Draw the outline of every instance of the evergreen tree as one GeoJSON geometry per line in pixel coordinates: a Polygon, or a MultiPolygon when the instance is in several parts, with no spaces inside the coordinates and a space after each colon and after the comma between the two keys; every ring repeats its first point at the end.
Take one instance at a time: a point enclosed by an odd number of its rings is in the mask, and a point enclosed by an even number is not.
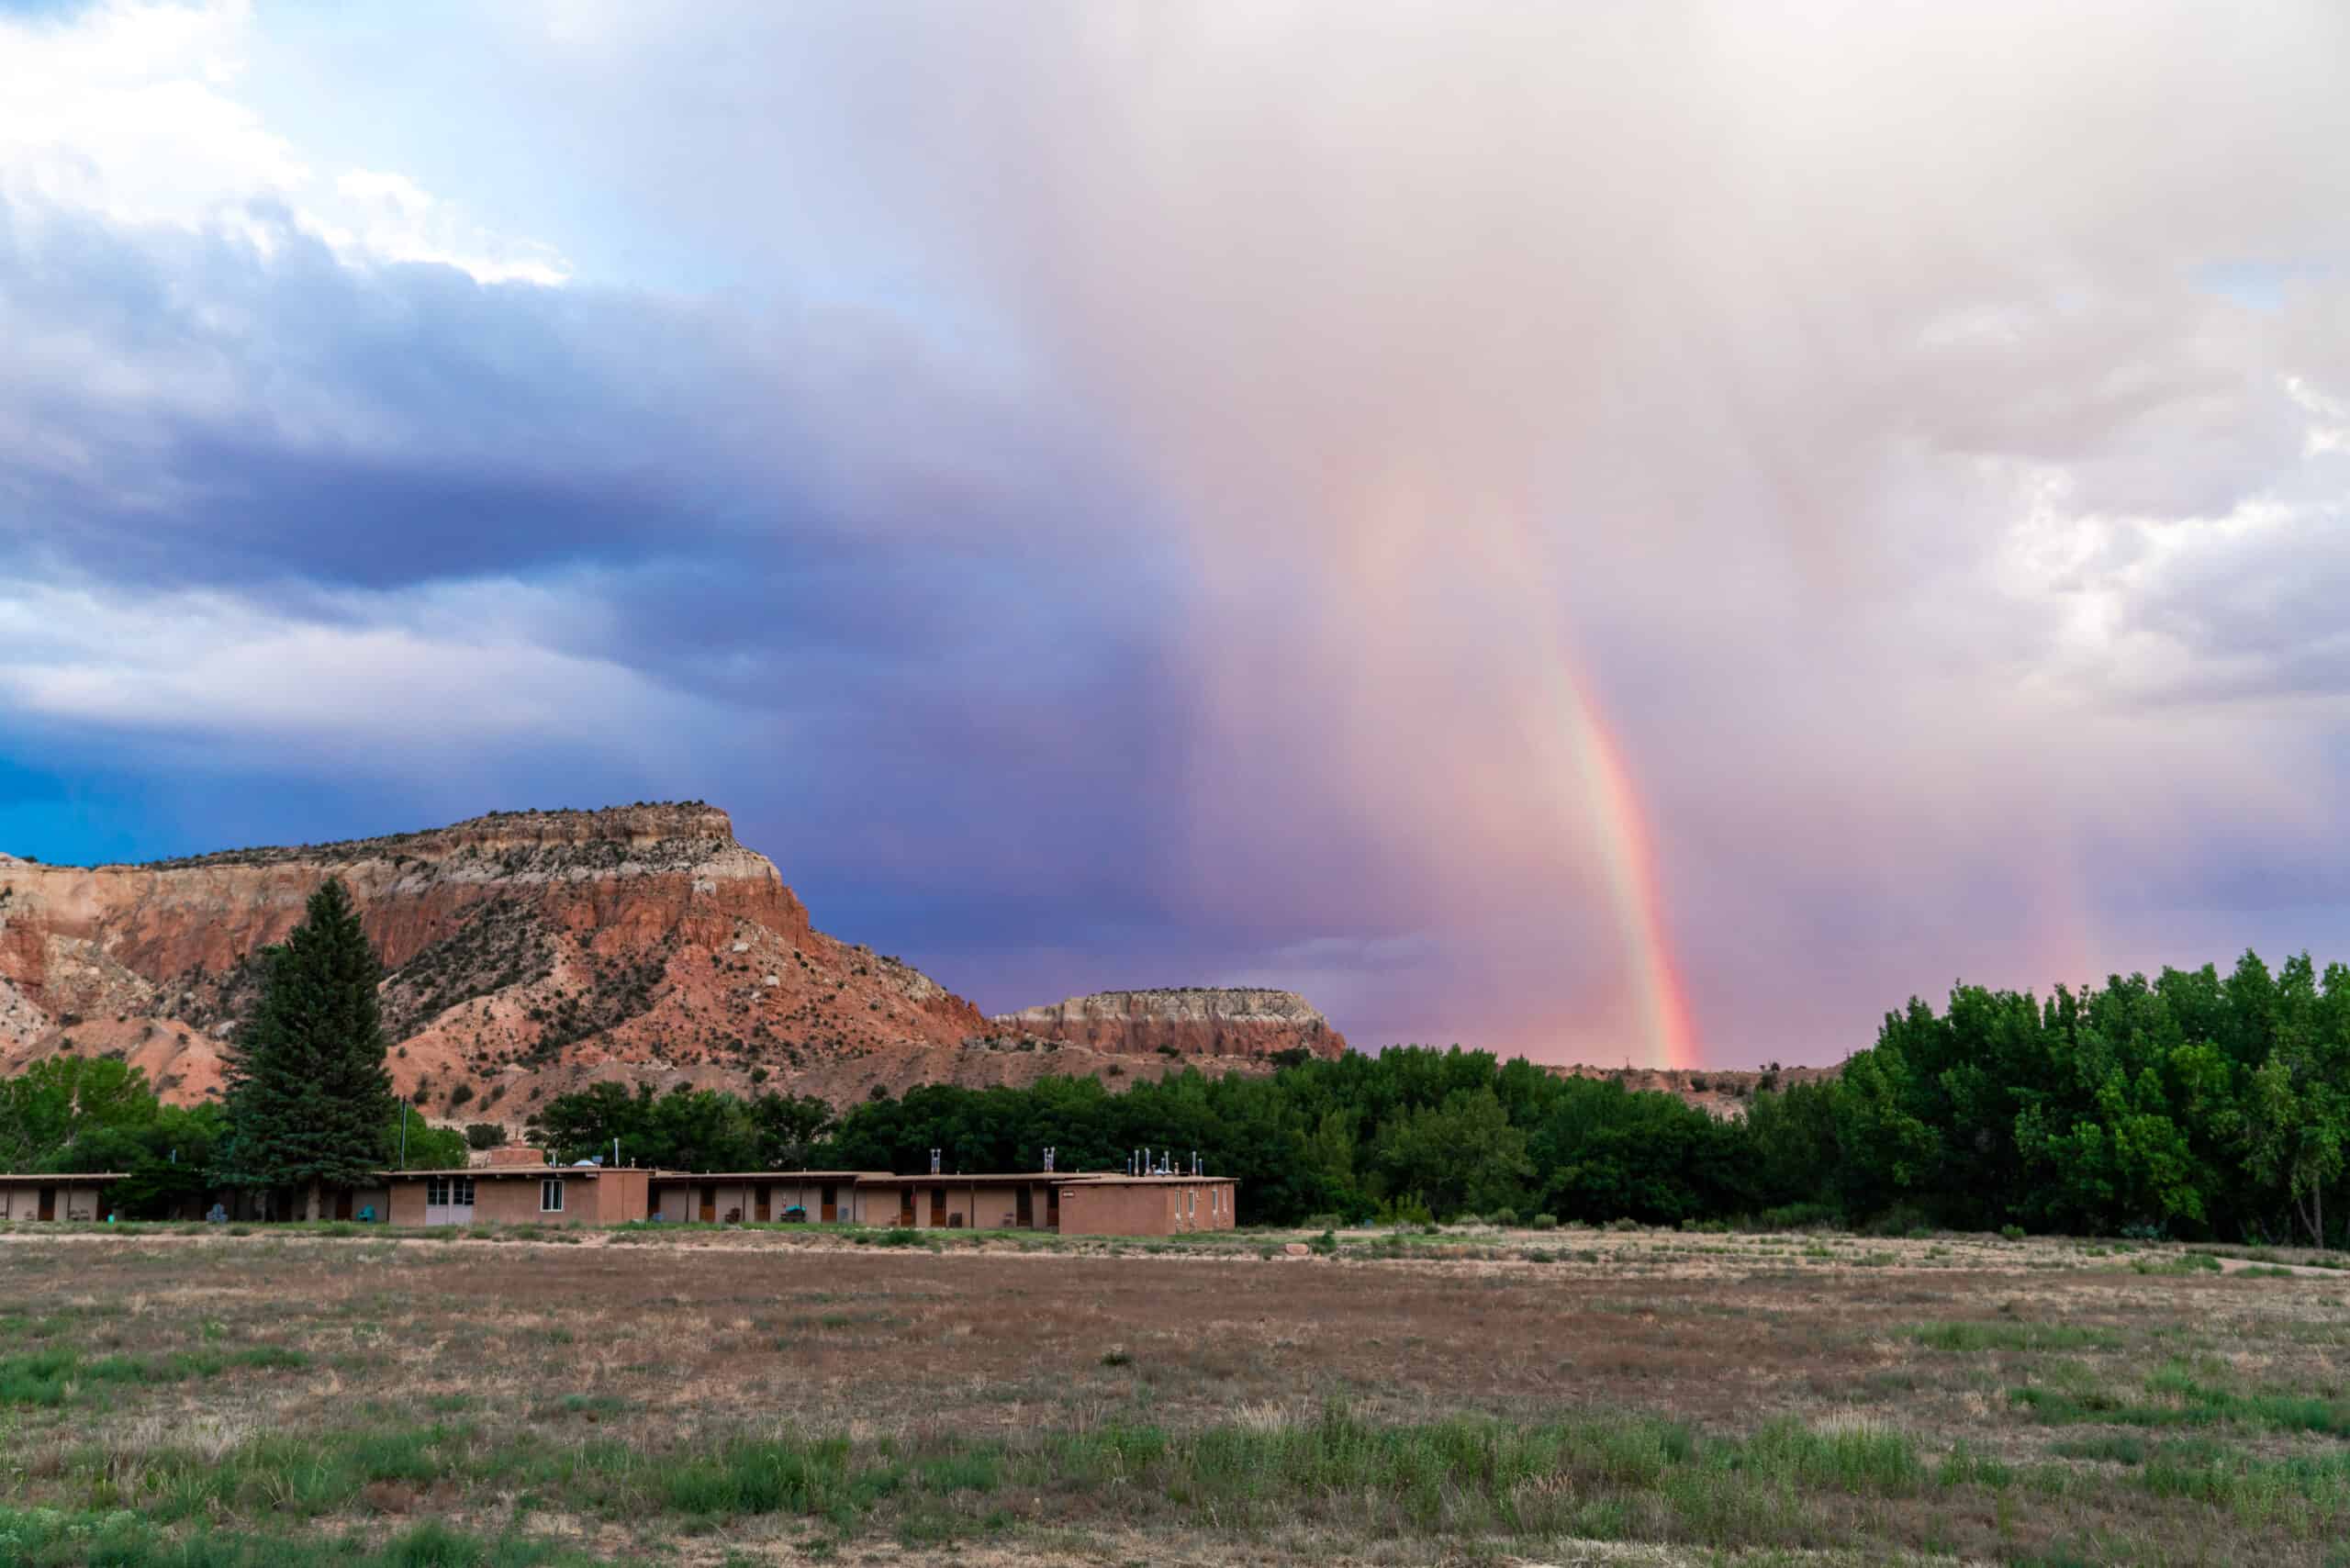
{"type": "Polygon", "coordinates": [[[308,1216],[319,1217],[323,1185],[359,1185],[383,1166],[385,1129],[396,1114],[377,997],[380,969],[343,883],[330,878],[309,898],[304,919],[283,945],[267,950],[267,980],[255,1013],[236,1040],[229,1067],[229,1130],[220,1175],[233,1184],[262,1188],[305,1187],[308,1216]]]}

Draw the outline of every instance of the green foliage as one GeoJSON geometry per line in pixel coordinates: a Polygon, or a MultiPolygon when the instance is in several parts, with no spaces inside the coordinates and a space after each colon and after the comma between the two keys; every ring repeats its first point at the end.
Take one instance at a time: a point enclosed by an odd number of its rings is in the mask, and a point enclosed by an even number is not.
{"type": "Polygon", "coordinates": [[[696,1090],[681,1082],[665,1095],[640,1082],[632,1092],[620,1084],[600,1081],[579,1092],[555,1097],[532,1117],[529,1130],[560,1162],[611,1154],[617,1138],[621,1162],[686,1170],[806,1170],[837,1124],[832,1107],[822,1099],[766,1092],[746,1101],[714,1090],[696,1090]]]}
{"type": "Polygon", "coordinates": [[[266,1188],[360,1184],[383,1164],[383,1131],[395,1114],[377,998],[380,968],[343,884],[330,877],[310,898],[303,919],[282,946],[269,950],[267,978],[254,1014],[237,1034],[229,1063],[229,1133],[216,1159],[216,1175],[229,1183],[266,1188]]]}
{"type": "MultiPolygon", "coordinates": [[[[1472,1051],[1407,1047],[1332,1061],[1288,1057],[1270,1078],[1184,1071],[1119,1092],[1092,1078],[1046,1078],[1023,1089],[924,1086],[898,1098],[880,1092],[839,1114],[815,1098],[602,1084],[548,1102],[530,1125],[560,1161],[618,1151],[624,1162],[688,1170],[926,1169],[935,1148],[949,1172],[1035,1169],[1049,1146],[1061,1170],[1117,1170],[1142,1148],[1237,1179],[1243,1223],[1429,1224],[1473,1214],[1548,1215],[1555,1223],[1706,1226],[1740,1215],[1775,1229],[1844,1224],[1895,1236],[1934,1228],[2342,1244],[2350,1205],[2350,969],[2296,957],[2274,972],[2250,953],[2231,972],[2167,970],[2048,997],[1957,986],[1941,1012],[1913,999],[1831,1080],[1757,1092],[1740,1121],[1720,1121],[1672,1097],[1472,1051]]],[[[153,1214],[202,1194],[207,1175],[293,1185],[325,1167],[349,1117],[308,1109],[352,1098],[379,1106],[352,1169],[358,1176],[396,1156],[400,1123],[383,1081],[365,946],[339,885],[329,884],[287,946],[268,954],[269,986],[243,1040],[230,1113],[162,1107],[141,1076],[119,1062],[61,1058],[0,1084],[0,1164],[32,1170],[129,1170],[109,1201],[128,1214],[153,1214]]],[[[462,1165],[466,1138],[408,1118],[408,1166],[462,1165]]]]}
{"type": "Polygon", "coordinates": [[[461,1168],[469,1164],[471,1140],[467,1135],[453,1128],[431,1126],[418,1109],[396,1105],[380,1147],[379,1164],[384,1167],[430,1170],[461,1168]]]}
{"type": "Polygon", "coordinates": [[[121,1171],[127,1175],[106,1194],[108,1207],[130,1217],[155,1216],[202,1200],[213,1155],[225,1128],[225,1116],[216,1104],[187,1108],[162,1105],[140,1070],[114,1059],[61,1057],[36,1064],[16,1079],[0,1081],[0,1169],[41,1172],[121,1171]]]}
{"type": "Polygon", "coordinates": [[[2169,970],[2050,997],[1957,986],[1942,1012],[1913,999],[1834,1080],[1757,1092],[1740,1121],[1720,1121],[1672,1097],[1470,1051],[1404,1047],[1333,1061],[1289,1058],[1270,1079],[1181,1073],[1118,1093],[1092,1079],[1046,1079],[1026,1089],[924,1088],[857,1104],[832,1128],[758,1140],[759,1102],[603,1087],[554,1102],[541,1116],[545,1136],[567,1158],[609,1147],[610,1137],[643,1163],[777,1168],[781,1148],[839,1166],[922,1172],[935,1147],[950,1170],[1033,1169],[1053,1146],[1061,1170],[1120,1170],[1133,1148],[1200,1150],[1210,1172],[1239,1178],[1242,1222],[1296,1224],[1313,1215],[1410,1224],[1515,1211],[1592,1223],[1701,1224],[1748,1215],[1774,1228],[1851,1224],[1894,1236],[1938,1228],[2207,1238],[2343,1239],[2350,1142],[2350,969],[2295,958],[2275,975],[2248,953],[2232,972],[2169,970]]]}

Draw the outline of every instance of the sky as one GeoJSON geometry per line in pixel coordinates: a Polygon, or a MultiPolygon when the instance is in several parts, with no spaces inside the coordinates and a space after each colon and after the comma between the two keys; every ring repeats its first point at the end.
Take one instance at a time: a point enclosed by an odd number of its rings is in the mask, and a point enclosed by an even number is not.
{"type": "Polygon", "coordinates": [[[1868,1044],[1884,1012],[1962,981],[2030,989],[2262,952],[2350,949],[2350,11],[2337,5],[1487,4],[1272,0],[625,4],[0,4],[0,849],[80,863],[395,832],[498,810],[697,797],[725,807],[833,933],[902,956],[992,1012],[1125,985],[1268,984],[1304,991],[1360,1047],[1419,1040],[1605,1064],[1830,1062],[1868,1044]]]}

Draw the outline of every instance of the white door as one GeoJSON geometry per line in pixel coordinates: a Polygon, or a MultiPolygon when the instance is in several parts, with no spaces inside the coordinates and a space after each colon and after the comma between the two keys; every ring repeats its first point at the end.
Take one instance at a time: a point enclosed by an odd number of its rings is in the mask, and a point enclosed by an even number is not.
{"type": "Polygon", "coordinates": [[[474,1222],[475,1183],[472,1178],[428,1178],[425,1219],[426,1226],[470,1225],[474,1222]]]}

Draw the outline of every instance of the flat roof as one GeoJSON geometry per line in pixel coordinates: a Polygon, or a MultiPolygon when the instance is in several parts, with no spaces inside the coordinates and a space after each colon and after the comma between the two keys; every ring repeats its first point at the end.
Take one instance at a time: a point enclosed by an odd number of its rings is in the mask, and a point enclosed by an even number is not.
{"type": "Polygon", "coordinates": [[[1185,1184],[1203,1182],[1232,1182],[1237,1181],[1234,1176],[1204,1174],[1196,1175],[1167,1174],[1129,1175],[1123,1172],[1080,1173],[1067,1177],[1057,1174],[1051,1179],[1061,1181],[1076,1180],[1093,1184],[1185,1184]]]}
{"type": "Polygon", "coordinates": [[[1234,1182],[1237,1178],[1226,1176],[1147,1175],[1134,1176],[1116,1171],[1030,1171],[1007,1173],[957,1173],[868,1175],[859,1178],[865,1184],[880,1185],[940,1182],[951,1184],[990,1183],[1086,1184],[1116,1183],[1194,1183],[1203,1182],[1234,1182]]]}
{"type": "Polygon", "coordinates": [[[878,1173],[861,1178],[866,1184],[881,1185],[935,1182],[951,1184],[994,1183],[1050,1183],[1062,1180],[1061,1173],[1047,1172],[979,1173],[941,1172],[909,1175],[891,1173],[878,1173]]]}
{"type": "Polygon", "coordinates": [[[821,1170],[789,1171],[767,1170],[708,1172],[662,1170],[653,1173],[653,1180],[658,1182],[858,1182],[888,1177],[889,1172],[849,1170],[821,1170]]]}
{"type": "Polygon", "coordinates": [[[466,1177],[484,1179],[559,1176],[592,1177],[602,1174],[647,1173],[640,1168],[553,1165],[536,1166],[509,1165],[448,1168],[414,1168],[377,1171],[378,1179],[393,1180],[434,1177],[466,1177]]]}
{"type": "Polygon", "coordinates": [[[97,1172],[21,1173],[12,1172],[0,1172],[0,1183],[56,1185],[128,1180],[129,1172],[97,1172]]]}

